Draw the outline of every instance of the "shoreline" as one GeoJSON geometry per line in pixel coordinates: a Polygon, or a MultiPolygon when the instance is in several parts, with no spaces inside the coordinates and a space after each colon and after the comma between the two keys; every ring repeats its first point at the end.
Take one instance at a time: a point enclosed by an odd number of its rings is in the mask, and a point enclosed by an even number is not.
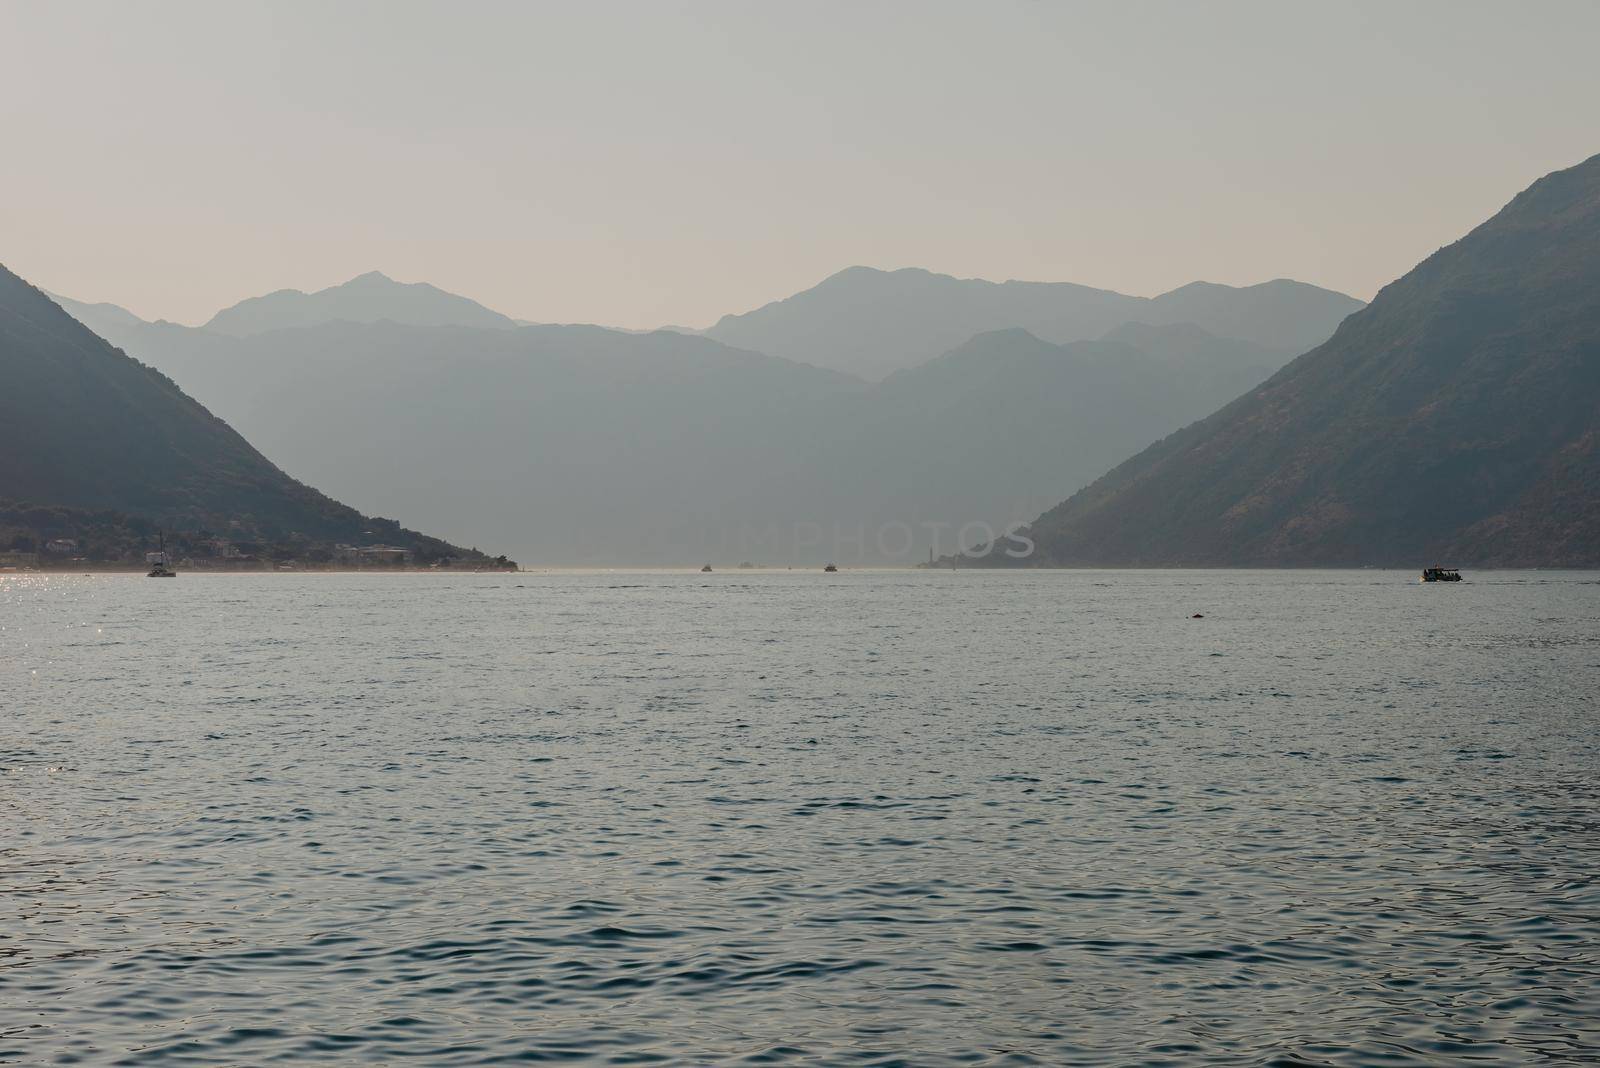
{"type": "MultiPolygon", "coordinates": [[[[726,568],[707,574],[693,566],[615,564],[611,565],[555,565],[509,569],[460,567],[356,568],[331,566],[263,567],[222,567],[178,566],[178,576],[208,575],[525,575],[548,574],[671,574],[717,578],[736,576],[784,574],[826,574],[820,566],[726,568]]],[[[924,565],[864,565],[840,567],[837,574],[864,573],[913,573],[952,572],[1009,575],[1052,573],[1150,574],[1192,573],[1273,574],[1296,573],[1355,573],[1415,575],[1420,569],[1400,566],[1383,567],[1297,566],[1265,567],[1198,567],[1176,566],[1123,567],[945,568],[929,568],[924,565]]],[[[115,575],[145,577],[148,566],[100,565],[65,567],[26,567],[0,566],[0,576],[72,576],[115,575]]],[[[1488,566],[1462,569],[1473,574],[1525,574],[1596,573],[1600,568],[1575,566],[1543,566],[1501,567],[1488,566]]]]}

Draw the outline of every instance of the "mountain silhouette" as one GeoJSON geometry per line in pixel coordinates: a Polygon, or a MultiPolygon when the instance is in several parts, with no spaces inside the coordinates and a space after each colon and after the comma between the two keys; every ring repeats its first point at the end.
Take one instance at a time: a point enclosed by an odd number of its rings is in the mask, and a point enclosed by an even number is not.
{"type": "Polygon", "coordinates": [[[1600,566],[1600,161],[1599,157],[1540,179],[1486,222],[1382,290],[1369,307],[1347,318],[1331,339],[1208,418],[1160,441],[1040,517],[1033,527],[1036,565],[1325,565],[1600,566]]]}
{"type": "MultiPolygon", "coordinates": [[[[387,323],[336,322],[237,338],[170,324],[142,324],[113,335],[116,342],[166,372],[245,433],[274,460],[361,506],[405,515],[445,536],[494,541],[525,561],[572,564],[666,564],[729,558],[784,563],[821,550],[815,539],[900,524],[888,545],[904,542],[903,526],[912,527],[917,549],[897,559],[924,558],[938,524],[947,549],[961,524],[1023,522],[1154,439],[1202,416],[1272,374],[1289,354],[1213,336],[1193,325],[1123,327],[1106,339],[1055,345],[1017,329],[981,334],[935,360],[877,383],[671,331],[637,334],[583,326],[531,326],[509,331],[387,323]]],[[[884,560],[870,533],[862,555],[884,560]]],[[[843,563],[859,558],[845,545],[843,563]]]]}
{"type": "Polygon", "coordinates": [[[898,372],[856,397],[831,420],[817,419],[821,432],[788,470],[764,478],[765,504],[747,510],[769,515],[783,502],[806,502],[806,514],[872,530],[905,523],[918,530],[918,545],[929,543],[924,532],[943,524],[938,547],[949,548],[960,526],[985,524],[997,530],[1022,522],[1147,443],[1259,383],[1281,365],[1282,356],[1214,337],[1192,326],[1158,338],[1166,347],[1140,348],[1114,337],[1055,345],[1019,329],[988,332],[917,368],[898,372]]]}
{"type": "Polygon", "coordinates": [[[333,321],[369,323],[387,320],[405,324],[427,326],[454,325],[509,329],[518,325],[512,320],[469,299],[444,291],[426,283],[400,283],[375,270],[342,284],[312,293],[286,289],[242,301],[217,313],[204,327],[213,332],[242,337],[278,329],[310,326],[333,321]]]}
{"type": "Polygon", "coordinates": [[[242,438],[163,375],[122,353],[85,327],[42,292],[0,266],[0,377],[7,385],[0,393],[0,499],[78,509],[106,510],[151,519],[171,529],[196,530],[206,528],[279,541],[372,542],[375,536],[435,555],[459,555],[452,546],[402,529],[392,521],[368,518],[284,474],[242,438]]]}
{"type": "Polygon", "coordinates": [[[979,333],[1018,327],[1054,344],[1095,338],[1125,322],[1194,323],[1213,333],[1294,354],[1325,340],[1343,318],[1363,304],[1339,293],[1285,280],[1238,288],[1198,282],[1155,298],[1142,298],[1074,284],[960,279],[919,269],[887,271],[857,266],[839,272],[810,289],[744,314],[726,316],[704,333],[724,343],[877,380],[953,349],[979,333]]]}

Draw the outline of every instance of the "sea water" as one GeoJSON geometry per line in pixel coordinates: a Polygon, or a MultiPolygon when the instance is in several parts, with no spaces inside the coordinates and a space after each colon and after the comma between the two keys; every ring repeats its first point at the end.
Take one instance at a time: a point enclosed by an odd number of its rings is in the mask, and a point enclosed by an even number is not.
{"type": "Polygon", "coordinates": [[[1595,573],[1469,573],[1464,584],[1424,584],[1397,572],[804,571],[387,575],[0,576],[0,1062],[28,1064],[678,1064],[935,1065],[1560,1063],[1600,1058],[1600,579],[1595,573]]]}

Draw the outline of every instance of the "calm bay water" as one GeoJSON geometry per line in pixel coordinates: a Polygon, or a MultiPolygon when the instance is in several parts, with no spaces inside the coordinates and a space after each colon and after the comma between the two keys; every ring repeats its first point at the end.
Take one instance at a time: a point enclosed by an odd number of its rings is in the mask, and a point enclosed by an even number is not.
{"type": "Polygon", "coordinates": [[[488,1064],[510,1062],[887,1065],[1595,1063],[1600,1046],[1600,575],[1572,573],[1470,574],[1467,584],[1422,586],[1400,573],[868,572],[438,576],[0,577],[0,1064],[488,1064]]]}

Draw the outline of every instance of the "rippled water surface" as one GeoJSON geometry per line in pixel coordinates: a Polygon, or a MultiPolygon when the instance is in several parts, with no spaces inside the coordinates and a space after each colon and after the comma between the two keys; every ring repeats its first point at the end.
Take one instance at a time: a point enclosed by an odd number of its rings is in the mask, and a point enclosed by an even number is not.
{"type": "Polygon", "coordinates": [[[928,1065],[1561,1063],[1600,1060],[1600,586],[1592,573],[1475,574],[1463,585],[1421,585],[1399,573],[842,572],[462,576],[0,577],[0,1063],[485,1065],[490,1063],[928,1065]]]}

